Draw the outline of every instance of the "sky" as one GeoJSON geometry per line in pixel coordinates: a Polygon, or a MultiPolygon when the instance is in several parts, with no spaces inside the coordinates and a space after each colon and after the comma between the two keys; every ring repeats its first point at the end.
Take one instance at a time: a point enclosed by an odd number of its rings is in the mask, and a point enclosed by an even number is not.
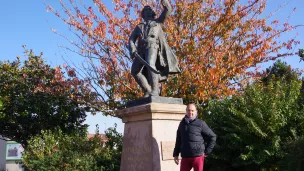
{"type": "MultiPolygon", "coordinates": [[[[83,58],[74,53],[69,52],[60,46],[70,47],[70,45],[65,39],[53,33],[52,27],[66,35],[70,34],[68,27],[64,23],[51,13],[46,12],[46,4],[52,4],[55,8],[59,7],[57,0],[2,0],[0,7],[0,60],[14,60],[17,56],[21,56],[21,59],[25,59],[23,54],[24,50],[21,45],[26,45],[27,49],[33,49],[36,54],[43,52],[43,56],[49,64],[53,66],[62,65],[64,62],[63,57],[69,61],[72,61],[76,64],[81,64],[83,58]]],[[[289,0],[287,5],[274,16],[282,22],[285,22],[287,17],[291,12],[293,8],[297,8],[296,10],[288,22],[293,25],[304,24],[303,15],[304,17],[304,0],[289,0]]],[[[100,132],[103,133],[105,129],[113,126],[116,122],[118,126],[117,130],[122,134],[124,125],[119,118],[103,116],[100,112],[96,116],[89,114],[88,115],[86,122],[89,126],[89,133],[94,133],[96,124],[98,124],[100,128],[100,132]]],[[[282,41],[294,37],[297,32],[299,34],[297,39],[302,43],[296,47],[294,52],[296,52],[298,48],[304,48],[304,28],[300,28],[281,37],[282,41]]],[[[281,60],[285,61],[294,68],[304,69],[304,62],[299,63],[299,57],[294,56],[281,60]]],[[[268,0],[268,4],[266,10],[268,12],[276,10],[280,4],[284,4],[285,0],[268,0]]],[[[261,64],[262,68],[268,68],[272,63],[264,63],[266,64],[261,64]]],[[[111,0],[102,0],[109,5],[111,5],[111,0]]],[[[91,2],[90,0],[85,1],[91,2]]]]}

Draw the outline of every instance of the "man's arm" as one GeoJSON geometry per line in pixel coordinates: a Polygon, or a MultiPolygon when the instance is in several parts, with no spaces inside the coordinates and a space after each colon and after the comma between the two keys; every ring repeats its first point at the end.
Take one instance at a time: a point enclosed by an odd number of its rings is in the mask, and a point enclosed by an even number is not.
{"type": "Polygon", "coordinates": [[[172,10],[172,8],[169,1],[167,0],[161,0],[161,3],[163,7],[163,10],[161,14],[157,20],[157,22],[162,23],[164,23],[167,17],[171,14],[172,10]]]}
{"type": "Polygon", "coordinates": [[[133,54],[138,51],[137,50],[135,43],[139,33],[138,34],[139,30],[138,26],[136,26],[134,30],[132,32],[129,38],[129,49],[130,57],[133,58],[133,54]]]}
{"type": "Polygon", "coordinates": [[[175,146],[173,153],[174,160],[177,165],[179,164],[179,156],[181,143],[181,139],[180,124],[177,131],[175,146]]]}
{"type": "Polygon", "coordinates": [[[209,155],[212,151],[215,145],[216,141],[216,134],[209,128],[207,124],[203,121],[202,124],[202,133],[201,131],[202,136],[204,136],[208,137],[208,141],[206,146],[205,148],[205,152],[203,152],[207,155],[209,155]]]}
{"type": "Polygon", "coordinates": [[[173,153],[173,157],[179,156],[181,143],[181,137],[180,124],[177,131],[176,138],[175,147],[173,153]]]}

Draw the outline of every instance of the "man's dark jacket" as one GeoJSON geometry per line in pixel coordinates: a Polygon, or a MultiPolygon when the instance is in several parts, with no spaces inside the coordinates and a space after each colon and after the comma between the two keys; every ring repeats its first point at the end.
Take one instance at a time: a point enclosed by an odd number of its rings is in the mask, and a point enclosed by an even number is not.
{"type": "Polygon", "coordinates": [[[216,136],[213,132],[207,125],[205,122],[197,118],[191,121],[187,119],[183,118],[179,125],[177,132],[176,142],[173,154],[174,157],[179,155],[179,153],[181,153],[181,157],[184,158],[189,158],[198,156],[202,156],[203,154],[207,155],[211,153],[216,141],[216,136]]]}

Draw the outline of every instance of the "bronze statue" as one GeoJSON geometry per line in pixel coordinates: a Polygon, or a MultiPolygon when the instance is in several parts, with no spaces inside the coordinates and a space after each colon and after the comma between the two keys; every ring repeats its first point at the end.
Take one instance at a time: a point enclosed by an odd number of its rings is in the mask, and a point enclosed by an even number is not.
{"type": "Polygon", "coordinates": [[[155,96],[159,96],[159,82],[165,81],[169,74],[176,74],[181,72],[178,66],[178,61],[175,55],[171,50],[165,38],[164,33],[161,26],[172,11],[172,8],[168,0],[161,0],[163,8],[161,15],[157,18],[155,18],[156,14],[150,6],[145,6],[142,11],[141,15],[144,21],[136,26],[131,35],[129,39],[129,49],[132,59],[134,59],[131,69],[131,73],[137,82],[144,92],[144,97],[155,96]],[[135,44],[138,38],[137,48],[135,44]]]}

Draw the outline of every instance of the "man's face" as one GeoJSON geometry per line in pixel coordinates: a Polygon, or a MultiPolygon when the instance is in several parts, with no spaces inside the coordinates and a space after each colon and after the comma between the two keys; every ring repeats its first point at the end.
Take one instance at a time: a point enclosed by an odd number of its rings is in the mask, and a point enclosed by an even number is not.
{"type": "Polygon", "coordinates": [[[153,19],[153,13],[154,13],[152,9],[149,7],[145,7],[143,12],[144,14],[144,19],[153,19]]]}
{"type": "Polygon", "coordinates": [[[195,106],[191,104],[187,106],[186,113],[189,118],[195,118],[197,114],[197,111],[195,106]]]}

